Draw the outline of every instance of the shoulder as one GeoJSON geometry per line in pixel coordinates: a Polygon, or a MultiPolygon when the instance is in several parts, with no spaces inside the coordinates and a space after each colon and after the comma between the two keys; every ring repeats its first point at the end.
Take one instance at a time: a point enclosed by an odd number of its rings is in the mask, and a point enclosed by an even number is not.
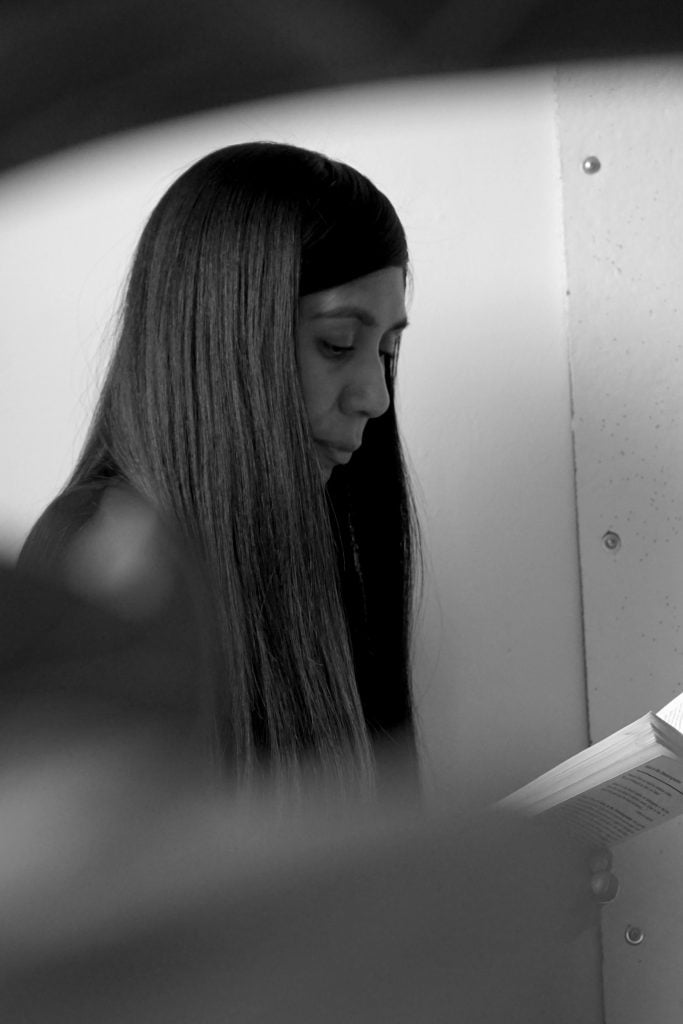
{"type": "Polygon", "coordinates": [[[154,504],[121,478],[111,477],[65,490],[51,503],[33,527],[19,555],[16,568],[24,574],[61,587],[87,600],[92,600],[125,617],[146,616],[170,603],[203,606],[206,600],[206,584],[203,571],[194,550],[172,522],[154,504]]]}
{"type": "Polygon", "coordinates": [[[79,533],[96,517],[105,496],[116,484],[111,481],[97,481],[71,488],[55,498],[45,510],[32,528],[21,550],[17,563],[19,569],[43,576],[61,576],[66,556],[79,533]]]}
{"type": "MultiPolygon", "coordinates": [[[[120,713],[137,715],[143,707],[178,714],[181,730],[194,727],[206,696],[213,659],[212,636],[203,618],[205,594],[195,586],[194,565],[154,510],[131,486],[116,478],[71,488],[56,498],[39,518],[21,550],[14,579],[16,593],[29,595],[25,605],[37,605],[26,617],[40,656],[36,684],[41,693],[72,694],[86,708],[103,709],[108,717],[120,713]]],[[[25,643],[22,649],[22,672],[31,668],[33,653],[25,643]]]]}

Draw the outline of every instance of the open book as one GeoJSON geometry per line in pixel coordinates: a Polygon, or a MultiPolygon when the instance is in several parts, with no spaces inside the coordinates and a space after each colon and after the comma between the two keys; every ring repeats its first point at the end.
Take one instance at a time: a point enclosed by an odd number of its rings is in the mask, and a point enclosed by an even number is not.
{"type": "Polygon", "coordinates": [[[683,812],[683,692],[656,713],[650,712],[611,735],[568,759],[499,802],[499,807],[531,816],[542,814],[598,845],[611,846],[683,812]]]}

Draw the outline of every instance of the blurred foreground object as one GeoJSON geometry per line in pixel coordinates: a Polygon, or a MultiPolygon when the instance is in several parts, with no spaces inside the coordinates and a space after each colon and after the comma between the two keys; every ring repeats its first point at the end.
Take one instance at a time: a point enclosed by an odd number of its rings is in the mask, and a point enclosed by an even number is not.
{"type": "Polygon", "coordinates": [[[199,751],[186,736],[183,657],[171,617],[126,618],[5,568],[0,571],[2,718],[0,728],[0,887],[4,898],[0,924],[0,1019],[6,1024],[164,1022],[378,1022],[500,1022],[571,1024],[575,1019],[579,933],[596,922],[583,851],[532,825],[520,825],[502,816],[453,821],[447,812],[421,817],[399,794],[380,807],[340,805],[315,787],[292,807],[263,791],[246,798],[208,781],[199,751]],[[175,680],[176,699],[159,702],[162,683],[175,680]],[[131,684],[124,699],[115,690],[123,675],[131,684]]]}
{"type": "Polygon", "coordinates": [[[287,816],[265,796],[246,803],[212,794],[198,785],[178,786],[177,762],[122,738],[117,746],[75,745],[70,757],[52,757],[4,776],[1,793],[0,883],[4,894],[0,936],[3,966],[0,1013],[7,1024],[241,1021],[280,1024],[331,1022],[431,1022],[574,1024],[581,983],[576,960],[577,932],[592,920],[581,857],[543,832],[523,831],[502,819],[449,823],[443,819],[419,820],[397,806],[372,819],[367,812],[335,809],[315,801],[287,816]]]}
{"type": "Polygon", "coordinates": [[[125,0],[6,0],[0,9],[1,67],[5,86],[0,95],[0,170],[103,135],[236,102],[299,91],[419,75],[501,68],[559,61],[676,53],[683,50],[683,16],[680,4],[671,0],[499,0],[483,4],[475,0],[372,0],[350,3],[337,0],[302,0],[282,6],[273,0],[174,0],[149,0],[144,5],[125,0]]]}

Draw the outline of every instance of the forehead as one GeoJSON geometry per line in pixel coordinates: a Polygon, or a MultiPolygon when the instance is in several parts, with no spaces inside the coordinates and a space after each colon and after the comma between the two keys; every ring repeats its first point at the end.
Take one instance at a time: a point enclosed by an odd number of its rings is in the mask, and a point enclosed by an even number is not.
{"type": "Polygon", "coordinates": [[[406,323],[404,270],[398,267],[388,267],[329,289],[304,296],[300,301],[300,318],[304,320],[329,318],[334,319],[354,318],[369,326],[380,326],[383,330],[398,329],[406,323]]]}

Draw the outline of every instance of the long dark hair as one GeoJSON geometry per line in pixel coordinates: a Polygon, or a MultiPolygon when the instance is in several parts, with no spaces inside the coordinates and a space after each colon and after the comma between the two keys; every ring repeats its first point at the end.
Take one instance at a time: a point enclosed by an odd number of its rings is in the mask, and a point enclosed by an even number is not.
{"type": "Polygon", "coordinates": [[[410,635],[417,531],[393,404],[395,365],[386,370],[391,409],[366,427],[363,447],[323,488],[300,390],[294,345],[299,297],[389,266],[408,267],[405,233],[391,204],[365,177],[345,165],[300,148],[272,143],[250,143],[221,149],[196,163],[171,186],[151,215],[138,244],[127,287],[117,343],[86,444],[66,489],[108,477],[125,481],[169,517],[200,556],[211,594],[222,665],[215,688],[216,736],[223,753],[248,778],[262,766],[288,775],[309,761],[371,779],[373,737],[411,734],[410,635]]]}

